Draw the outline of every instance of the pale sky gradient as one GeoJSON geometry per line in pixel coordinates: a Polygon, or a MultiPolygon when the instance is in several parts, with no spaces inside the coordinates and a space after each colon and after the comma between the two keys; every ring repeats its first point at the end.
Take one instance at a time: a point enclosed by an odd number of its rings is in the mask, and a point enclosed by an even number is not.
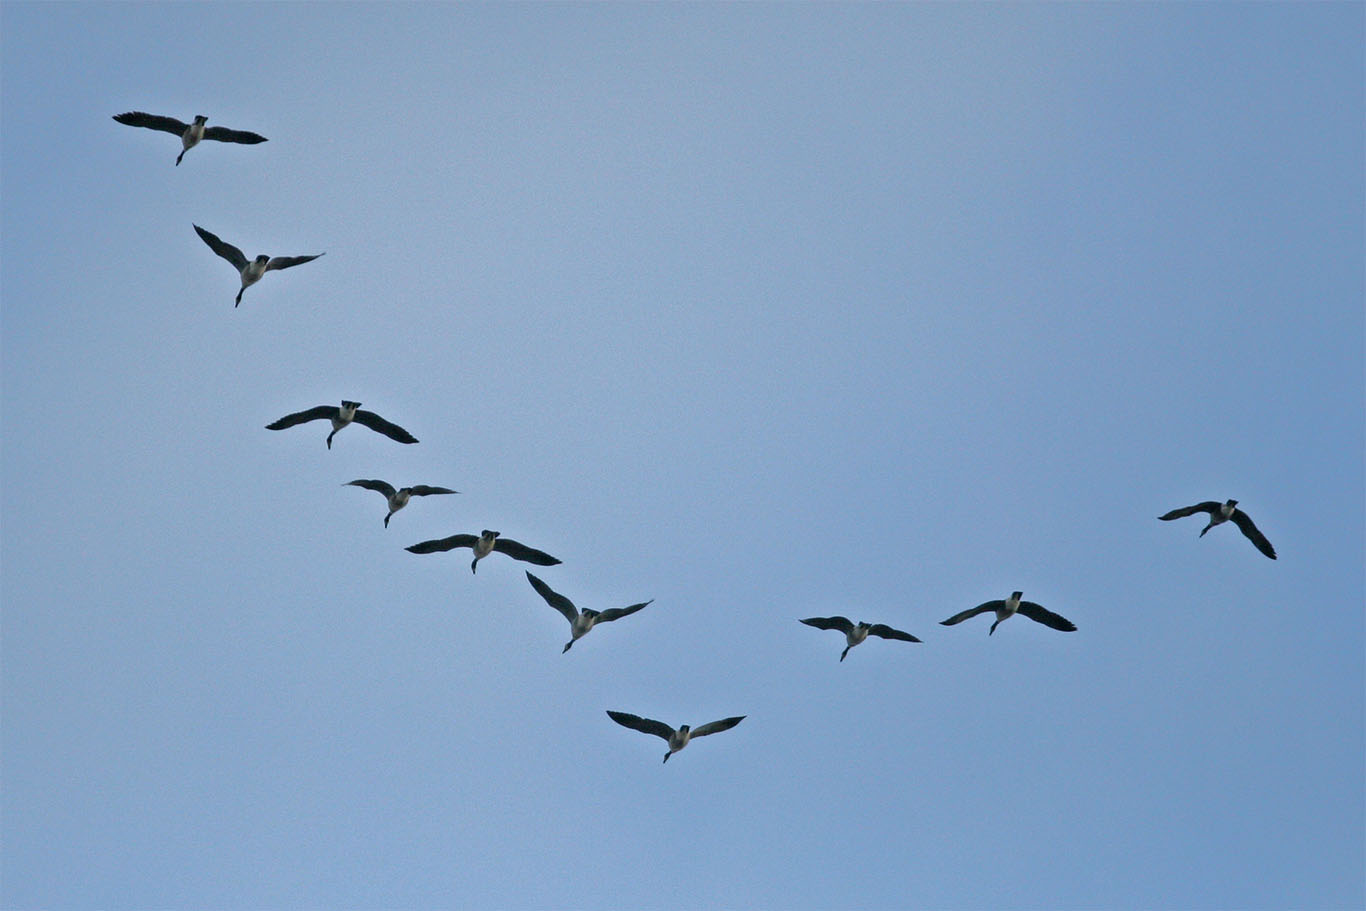
{"type": "Polygon", "coordinates": [[[7,909],[1361,908],[1366,902],[1366,581],[1363,4],[6,4],[0,5],[2,431],[0,905],[7,909]],[[569,629],[508,558],[406,554],[410,543],[490,527],[565,561],[536,573],[584,608],[653,603],[560,653],[569,629]],[[357,399],[422,440],[406,447],[355,426],[324,448],[325,424],[266,432],[283,413],[357,399]],[[202,143],[175,168],[176,138],[112,121],[132,109],[262,132],[262,146],[202,143]],[[938,620],[1015,589],[1077,623],[1069,635],[1015,617],[988,638],[988,618],[946,629],[938,620]],[[1236,497],[1281,553],[1267,561],[1229,525],[1198,539],[1202,520],[1156,521],[1173,506],[1236,497]],[[661,765],[663,742],[612,724],[609,708],[680,724],[749,716],[661,765]],[[249,288],[193,234],[196,222],[252,255],[328,254],[249,288]],[[840,637],[796,622],[829,613],[894,625],[925,644],[869,641],[839,664],[840,637]],[[340,485],[356,477],[450,486],[463,493],[414,502],[383,529],[380,497],[340,485]]]}

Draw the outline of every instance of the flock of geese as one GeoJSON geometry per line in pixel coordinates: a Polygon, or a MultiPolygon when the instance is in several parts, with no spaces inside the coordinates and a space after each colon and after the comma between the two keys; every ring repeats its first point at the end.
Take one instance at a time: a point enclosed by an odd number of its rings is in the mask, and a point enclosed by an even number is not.
{"type": "MultiPolygon", "coordinates": [[[[332,426],[325,443],[330,451],[335,434],[355,422],[402,444],[419,442],[410,432],[371,411],[362,410],[359,402],[343,400],[340,406],[321,405],[283,416],[265,427],[271,430],[281,430],[318,420],[328,420],[332,426]]],[[[547,553],[502,536],[499,531],[483,530],[479,535],[461,534],[420,542],[405,549],[420,555],[466,548],[472,549],[471,573],[477,572],[478,562],[495,552],[538,566],[553,566],[562,562],[547,553]]],[[[207,117],[198,114],[188,125],[176,118],[128,111],[113,118],[120,123],[179,135],[182,148],[174,163],[178,166],[187,152],[204,140],[249,144],[265,143],[267,138],[253,132],[207,126],[207,117]]],[[[249,261],[240,249],[195,224],[193,229],[215,254],[230,262],[238,272],[241,284],[233,307],[240,305],[243,292],[271,270],[282,270],[313,261],[324,254],[274,257],[262,253],[249,261]]],[[[563,654],[598,624],[625,618],[647,607],[653,600],[601,611],[580,608],[529,571],[525,575],[534,590],[569,622],[571,639],[563,646],[563,654]]],[[[940,621],[948,627],[988,612],[995,615],[989,635],[1004,621],[1018,614],[1058,631],[1071,632],[1078,628],[1069,620],[1035,602],[1022,600],[1023,592],[1015,591],[1008,598],[988,601],[940,621]]],[[[609,709],[606,714],[619,725],[664,739],[668,745],[664,762],[695,738],[730,730],[747,716],[734,716],[693,727],[685,724],[676,729],[663,722],[609,709]]],[[[1230,521],[1268,558],[1276,559],[1275,549],[1234,499],[1225,502],[1207,501],[1169,511],[1158,518],[1166,522],[1204,512],[1210,519],[1199,535],[1230,521]]],[[[838,660],[842,663],[851,649],[872,637],[915,643],[923,641],[913,635],[881,623],[853,622],[844,616],[802,618],[801,623],[822,630],[843,632],[847,643],[838,660]]],[[[386,498],[388,509],[383,521],[387,529],[392,515],[406,506],[413,497],[460,493],[445,487],[420,485],[398,488],[380,479],[357,479],[344,484],[378,492],[386,498]]]]}

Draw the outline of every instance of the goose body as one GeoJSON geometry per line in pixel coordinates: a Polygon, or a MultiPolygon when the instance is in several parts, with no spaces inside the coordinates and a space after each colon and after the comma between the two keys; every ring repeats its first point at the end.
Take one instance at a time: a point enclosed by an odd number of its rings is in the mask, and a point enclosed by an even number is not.
{"type": "Polygon", "coordinates": [[[989,631],[990,636],[999,624],[1017,613],[1056,630],[1067,632],[1075,631],[1076,627],[1072,622],[1044,608],[1037,603],[1021,600],[1022,592],[1016,591],[1007,599],[990,601],[959,613],[941,622],[942,625],[954,625],[972,617],[990,611],[995,613],[996,619],[989,631]]]}
{"type": "Polygon", "coordinates": [[[694,729],[687,724],[675,729],[662,722],[623,712],[608,710],[607,714],[617,723],[628,728],[660,737],[668,741],[668,751],[662,761],[666,763],[671,755],[687,746],[691,739],[727,730],[739,724],[746,716],[736,716],[702,725],[694,729]]]}
{"type": "Polygon", "coordinates": [[[340,407],[323,405],[287,415],[267,425],[265,429],[280,430],[315,420],[328,419],[333,429],[326,439],[327,448],[331,448],[333,437],[342,429],[352,423],[358,423],[401,443],[412,444],[420,442],[407,431],[372,412],[359,409],[362,403],[343,400],[340,407]]]}
{"type": "Polygon", "coordinates": [[[266,254],[261,254],[249,261],[240,249],[223,241],[213,234],[197,225],[193,225],[195,231],[206,244],[218,255],[226,260],[238,270],[241,284],[235,300],[235,307],[239,305],[245,289],[260,280],[267,271],[280,270],[312,261],[326,254],[280,257],[272,257],[266,254]]]}
{"type": "Polygon", "coordinates": [[[851,649],[865,641],[870,635],[887,639],[919,643],[923,641],[910,634],[882,624],[869,624],[865,622],[854,623],[843,616],[836,616],[826,618],[818,617],[803,619],[798,622],[823,630],[836,630],[845,633],[847,644],[839,659],[841,663],[851,649]]]}
{"type": "Polygon", "coordinates": [[[649,605],[653,600],[620,608],[609,609],[601,612],[588,609],[580,610],[566,597],[554,591],[540,579],[528,571],[526,575],[532,586],[548,604],[562,614],[571,624],[571,640],[562,648],[562,654],[567,652],[576,641],[592,630],[595,625],[616,620],[634,613],[649,605]]]}
{"type": "Polygon", "coordinates": [[[1232,521],[1260,552],[1272,560],[1277,559],[1275,549],[1246,513],[1237,507],[1238,500],[1231,499],[1221,504],[1216,501],[1207,501],[1183,508],[1174,509],[1158,518],[1167,521],[1189,516],[1198,512],[1203,512],[1209,514],[1209,521],[1199,534],[1200,538],[1213,527],[1232,521]]]}
{"type": "Polygon", "coordinates": [[[234,130],[219,126],[206,127],[207,119],[206,115],[196,115],[192,123],[187,124],[171,117],[132,111],[113,116],[117,122],[130,126],[148,128],[178,135],[182,142],[182,149],[175,162],[177,167],[186,152],[204,139],[243,144],[257,144],[268,141],[265,137],[253,132],[234,130]]]}
{"type": "Polygon", "coordinates": [[[458,534],[446,538],[429,540],[404,548],[410,552],[421,554],[447,551],[458,548],[468,547],[474,550],[474,558],[471,564],[472,573],[477,572],[477,565],[480,560],[496,551],[518,560],[544,566],[560,564],[560,560],[542,551],[531,548],[510,539],[501,537],[498,531],[483,530],[480,535],[458,534]]]}
{"type": "Polygon", "coordinates": [[[446,494],[456,494],[460,492],[448,488],[423,485],[418,485],[396,489],[385,481],[376,479],[358,479],[347,483],[342,486],[356,486],[379,492],[387,498],[388,512],[384,518],[384,526],[387,528],[391,516],[406,506],[413,496],[422,496],[446,494]]]}

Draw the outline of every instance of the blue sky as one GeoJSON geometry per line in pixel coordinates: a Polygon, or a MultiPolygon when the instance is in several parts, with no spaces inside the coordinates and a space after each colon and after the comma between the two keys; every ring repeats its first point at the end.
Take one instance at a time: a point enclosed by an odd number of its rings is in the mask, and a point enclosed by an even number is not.
{"type": "Polygon", "coordinates": [[[0,901],[6,908],[1351,908],[1366,905],[1364,579],[1363,4],[843,5],[4,5],[0,7],[2,333],[3,859],[0,901]],[[537,574],[583,607],[654,604],[559,653],[569,631],[510,559],[406,554],[409,543],[492,527],[565,561],[537,574]],[[325,449],[326,425],[265,432],[285,412],[357,399],[422,439],[411,447],[350,427],[325,449]],[[125,109],[192,117],[268,135],[258,147],[203,143],[174,168],[177,140],[110,120],[125,109]],[[662,742],[613,725],[606,708],[692,725],[741,713],[747,721],[661,764],[662,742]],[[939,619],[1017,589],[1078,624],[1066,635],[1016,617],[988,638],[986,619],[946,629],[939,619]],[[1155,521],[1168,508],[1236,497],[1280,552],[1267,561],[1232,528],[1155,521]],[[248,288],[193,234],[194,222],[253,254],[328,254],[248,288]],[[891,624],[925,643],[868,642],[839,664],[840,637],[795,622],[830,613],[891,624]],[[365,476],[462,490],[413,503],[384,528],[379,496],[340,485],[365,476]]]}

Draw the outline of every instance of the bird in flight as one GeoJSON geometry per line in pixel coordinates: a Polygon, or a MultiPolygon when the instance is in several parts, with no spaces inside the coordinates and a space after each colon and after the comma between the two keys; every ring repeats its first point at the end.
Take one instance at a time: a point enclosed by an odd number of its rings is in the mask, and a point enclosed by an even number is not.
{"type": "Polygon", "coordinates": [[[1252,520],[1245,512],[1237,508],[1237,500],[1231,499],[1222,504],[1215,501],[1206,501],[1191,506],[1174,509],[1158,518],[1167,521],[1189,516],[1198,512],[1208,513],[1210,517],[1209,522],[1200,533],[1200,538],[1212,528],[1231,520],[1263,555],[1271,559],[1278,559],[1274,548],[1266,537],[1257,529],[1252,520]]]}
{"type": "Polygon", "coordinates": [[[988,601],[975,607],[961,612],[941,622],[942,625],[954,625],[972,617],[990,611],[995,612],[996,618],[989,631],[989,635],[993,634],[997,626],[1002,622],[1017,613],[1057,630],[1067,632],[1076,631],[1076,626],[1070,621],[1044,608],[1037,603],[1021,600],[1022,592],[1016,590],[1008,599],[988,601]]]}
{"type": "Polygon", "coordinates": [[[185,153],[204,139],[243,144],[257,144],[267,141],[266,137],[253,132],[234,130],[219,126],[206,127],[207,119],[206,115],[196,115],[192,124],[187,124],[171,117],[134,111],[114,115],[113,119],[122,124],[173,133],[181,138],[182,150],[174,163],[178,166],[185,153]]]}
{"type": "Polygon", "coordinates": [[[223,241],[210,232],[194,224],[194,229],[205,243],[218,255],[233,265],[240,273],[241,287],[237,294],[234,307],[240,305],[242,295],[246,288],[260,280],[267,271],[285,269],[314,260],[325,254],[281,257],[272,257],[266,254],[261,254],[249,261],[240,249],[223,241]]]}
{"type": "Polygon", "coordinates": [[[910,634],[882,624],[869,624],[865,622],[854,623],[841,615],[827,618],[817,617],[799,620],[802,623],[823,630],[837,630],[845,634],[847,642],[839,660],[843,661],[849,650],[865,641],[871,635],[887,639],[919,643],[923,641],[910,634]]]}
{"type": "Polygon", "coordinates": [[[571,640],[563,646],[562,654],[567,652],[577,640],[588,633],[596,624],[613,621],[637,612],[650,604],[653,600],[624,607],[598,611],[587,609],[581,611],[566,597],[554,591],[540,579],[528,571],[526,575],[532,586],[549,605],[561,613],[571,623],[571,640]]]}
{"type": "Polygon", "coordinates": [[[280,430],[318,419],[330,419],[333,429],[326,439],[327,447],[331,448],[333,437],[342,429],[354,421],[401,443],[410,444],[420,442],[404,429],[369,411],[360,410],[361,403],[343,400],[341,407],[324,405],[287,415],[265,426],[271,430],[280,430]]]}
{"type": "Polygon", "coordinates": [[[683,749],[691,739],[727,730],[739,724],[747,716],[736,716],[708,723],[692,729],[686,724],[676,730],[660,721],[645,718],[629,713],[608,710],[607,714],[617,723],[628,728],[663,738],[668,742],[669,748],[663,759],[664,763],[674,753],[683,749]]]}
{"type": "Polygon", "coordinates": [[[396,489],[385,481],[374,479],[356,479],[341,486],[356,486],[379,492],[387,498],[388,511],[383,521],[386,528],[392,515],[407,505],[413,496],[421,496],[445,494],[456,494],[460,492],[448,488],[422,485],[418,485],[396,489]]]}
{"type": "Polygon", "coordinates": [[[471,565],[472,573],[477,572],[477,562],[496,550],[517,560],[544,566],[561,564],[560,560],[546,553],[500,536],[498,531],[483,530],[479,536],[468,534],[458,534],[446,538],[429,540],[404,548],[410,552],[421,554],[449,551],[456,548],[471,547],[475,553],[471,565]]]}

